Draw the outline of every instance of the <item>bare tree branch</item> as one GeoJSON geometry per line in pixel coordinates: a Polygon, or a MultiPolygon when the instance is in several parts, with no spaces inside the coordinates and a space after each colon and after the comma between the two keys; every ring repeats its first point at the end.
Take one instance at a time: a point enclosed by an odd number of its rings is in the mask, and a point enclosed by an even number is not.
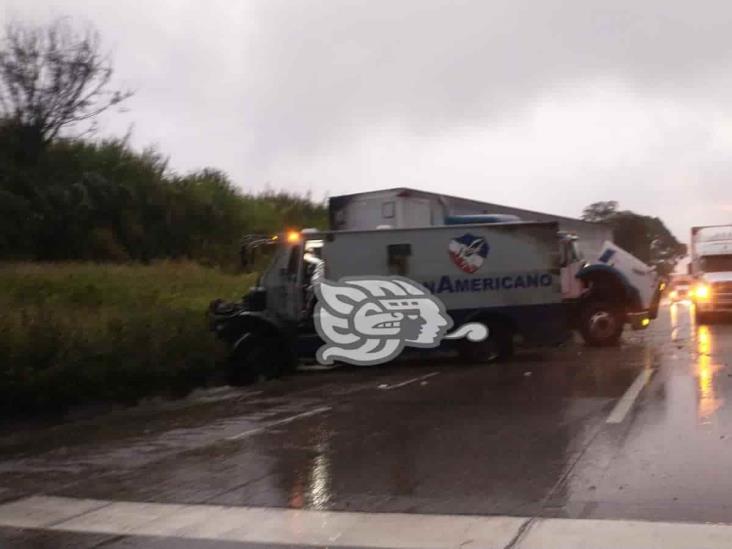
{"type": "Polygon", "coordinates": [[[80,32],[74,31],[66,19],[59,19],[45,27],[33,27],[12,23],[6,26],[4,38],[0,46],[0,119],[12,124],[37,141],[35,147],[43,147],[58,135],[61,130],[72,125],[90,121],[106,110],[124,101],[132,95],[132,91],[109,89],[113,71],[109,57],[101,53],[99,34],[90,29],[80,32]]]}

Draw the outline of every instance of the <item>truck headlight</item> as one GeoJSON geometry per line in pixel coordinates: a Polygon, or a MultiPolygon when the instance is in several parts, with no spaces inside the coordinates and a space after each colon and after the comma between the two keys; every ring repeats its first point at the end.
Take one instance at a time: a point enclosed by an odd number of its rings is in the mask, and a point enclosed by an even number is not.
{"type": "Polygon", "coordinates": [[[706,300],[710,298],[711,293],[709,285],[705,284],[698,284],[695,289],[694,294],[696,298],[702,300],[706,300]]]}

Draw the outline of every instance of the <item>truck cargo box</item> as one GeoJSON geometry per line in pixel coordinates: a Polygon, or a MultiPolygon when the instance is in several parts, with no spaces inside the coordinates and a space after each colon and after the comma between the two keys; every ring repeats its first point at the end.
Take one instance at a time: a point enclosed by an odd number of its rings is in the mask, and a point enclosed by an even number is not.
{"type": "Polygon", "coordinates": [[[560,278],[560,259],[556,223],[506,223],[502,224],[423,227],[418,229],[384,229],[368,231],[340,231],[325,234],[323,248],[326,277],[331,280],[338,280],[344,277],[374,275],[380,276],[401,275],[420,283],[444,302],[456,325],[487,315],[503,318],[530,342],[537,344],[557,343],[568,337],[567,308],[563,305],[560,278]]]}

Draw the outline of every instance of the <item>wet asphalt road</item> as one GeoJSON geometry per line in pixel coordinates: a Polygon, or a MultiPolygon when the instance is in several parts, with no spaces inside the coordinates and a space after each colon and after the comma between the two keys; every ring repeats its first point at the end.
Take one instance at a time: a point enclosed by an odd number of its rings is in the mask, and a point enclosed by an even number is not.
{"type": "MultiPolygon", "coordinates": [[[[499,366],[463,365],[434,357],[386,367],[302,372],[286,379],[242,389],[220,389],[187,401],[114,412],[52,426],[29,425],[4,431],[0,444],[0,503],[35,494],[143,502],[186,503],[346,511],[628,519],[732,523],[732,367],[732,322],[695,326],[687,303],[662,307],[659,319],[645,332],[627,332],[620,348],[590,349],[574,343],[559,349],[520,353],[512,362],[499,366]]],[[[0,528],[0,540],[17,547],[94,546],[104,537],[0,528]]],[[[192,546],[182,542],[158,541],[159,546],[192,546]]]]}

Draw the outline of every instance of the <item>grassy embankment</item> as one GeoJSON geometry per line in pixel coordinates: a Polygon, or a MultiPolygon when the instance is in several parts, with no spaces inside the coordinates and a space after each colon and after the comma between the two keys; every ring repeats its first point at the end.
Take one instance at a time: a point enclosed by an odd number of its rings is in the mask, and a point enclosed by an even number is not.
{"type": "Polygon", "coordinates": [[[215,298],[238,299],[252,285],[252,275],[232,275],[191,263],[163,262],[148,266],[77,263],[48,264],[28,263],[0,263],[0,414],[62,409],[70,405],[99,401],[133,402],[142,397],[157,394],[183,395],[193,387],[203,384],[215,368],[222,351],[205,324],[205,311],[210,300],[215,298]]]}

